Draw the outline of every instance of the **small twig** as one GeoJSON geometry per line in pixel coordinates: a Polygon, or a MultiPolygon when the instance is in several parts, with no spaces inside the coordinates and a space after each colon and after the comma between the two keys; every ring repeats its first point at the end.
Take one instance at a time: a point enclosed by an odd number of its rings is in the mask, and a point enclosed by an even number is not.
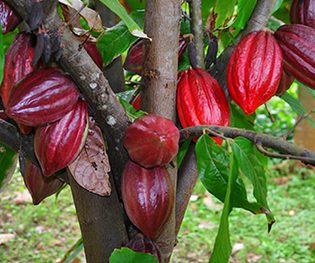
{"type": "Polygon", "coordinates": [[[297,127],[304,119],[308,118],[311,114],[315,113],[315,110],[311,110],[311,111],[307,113],[300,116],[292,128],[286,133],[282,136],[285,140],[286,139],[290,136],[290,134],[294,132],[294,131],[297,127]]]}
{"type": "Polygon", "coordinates": [[[300,156],[296,156],[288,154],[283,154],[271,152],[266,149],[260,144],[256,144],[257,149],[262,153],[267,156],[269,157],[282,159],[291,160],[299,160],[305,162],[312,162],[315,160],[312,158],[304,157],[300,156]]]}
{"type": "Polygon", "coordinates": [[[275,123],[275,121],[274,117],[270,111],[269,107],[268,106],[266,102],[265,105],[264,103],[267,112],[272,122],[275,123]]]}

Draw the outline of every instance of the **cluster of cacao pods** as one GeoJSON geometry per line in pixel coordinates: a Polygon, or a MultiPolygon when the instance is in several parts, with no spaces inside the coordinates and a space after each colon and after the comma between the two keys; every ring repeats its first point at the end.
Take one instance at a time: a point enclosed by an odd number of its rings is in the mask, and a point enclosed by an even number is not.
{"type": "Polygon", "coordinates": [[[23,160],[25,169],[22,171],[26,187],[28,188],[33,198],[33,203],[37,204],[44,198],[57,191],[61,187],[61,182],[52,175],[56,172],[66,167],[72,162],[83,147],[87,133],[88,123],[88,116],[87,105],[83,100],[79,98],[79,91],[70,76],[64,73],[59,69],[52,67],[46,67],[45,69],[41,63],[34,67],[32,63],[34,56],[34,46],[31,34],[19,33],[9,48],[5,58],[4,75],[0,93],[6,115],[14,120],[18,125],[23,133],[30,133],[35,127],[34,146],[35,153],[41,168],[41,170],[35,166],[28,160],[23,160]],[[43,176],[50,177],[46,180],[43,176]]]}
{"type": "Polygon", "coordinates": [[[155,114],[150,114],[139,118],[131,125],[126,130],[124,141],[124,145],[128,152],[130,159],[125,166],[122,177],[122,197],[127,214],[133,224],[149,239],[154,240],[159,236],[172,211],[175,197],[173,181],[171,179],[165,166],[169,164],[177,154],[179,141],[179,131],[172,121],[155,114]]]}

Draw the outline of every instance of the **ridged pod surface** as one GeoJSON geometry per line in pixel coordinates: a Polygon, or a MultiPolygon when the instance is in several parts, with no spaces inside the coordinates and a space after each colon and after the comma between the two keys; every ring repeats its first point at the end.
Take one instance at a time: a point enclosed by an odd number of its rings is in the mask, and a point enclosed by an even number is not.
{"type": "Polygon", "coordinates": [[[22,164],[20,159],[21,172],[23,176],[24,182],[26,187],[32,196],[33,204],[37,205],[43,200],[49,196],[54,194],[63,186],[63,182],[56,178],[55,177],[47,178],[44,177],[39,167],[33,164],[30,160],[24,159],[22,164]]]}
{"type": "Polygon", "coordinates": [[[87,41],[84,45],[84,47],[87,52],[91,57],[97,66],[101,69],[103,68],[103,60],[100,52],[98,48],[97,47],[95,42],[87,41]]]}
{"type": "MultiPolygon", "coordinates": [[[[208,73],[204,70],[199,68],[194,69],[190,67],[189,69],[179,74],[179,79],[177,87],[177,111],[180,122],[183,128],[200,125],[215,125],[228,126],[230,122],[230,113],[227,100],[223,90],[215,79],[208,73]]],[[[218,138],[214,138],[217,143],[221,145],[222,140],[218,138]]]]}
{"type": "Polygon", "coordinates": [[[179,137],[180,137],[178,129],[171,120],[165,118],[155,114],[149,114],[139,118],[131,125],[126,130],[124,140],[124,145],[131,159],[144,167],[149,168],[157,166],[163,166],[169,163],[176,156],[178,151],[179,137]]]}
{"type": "Polygon", "coordinates": [[[292,24],[302,24],[306,25],[315,29],[315,1],[313,0],[293,0],[291,5],[290,14],[290,19],[292,24]]]}
{"type": "Polygon", "coordinates": [[[20,22],[20,19],[15,15],[13,11],[4,1],[0,1],[0,21],[2,28],[2,33],[5,34],[11,31],[13,31],[20,22]]]}
{"type": "MultiPolygon", "coordinates": [[[[123,67],[124,67],[125,70],[141,75],[142,71],[142,67],[143,53],[144,43],[143,39],[138,40],[132,44],[128,51],[126,59],[123,67]]],[[[181,58],[185,50],[187,45],[186,40],[182,37],[181,36],[179,40],[178,59],[180,59],[181,58]]]]}
{"type": "Polygon", "coordinates": [[[3,81],[1,87],[1,95],[4,106],[7,107],[8,102],[10,94],[13,89],[14,85],[21,80],[27,75],[34,71],[37,68],[32,66],[32,61],[34,57],[34,49],[31,38],[31,35],[24,33],[19,33],[15,38],[12,44],[9,48],[6,54],[5,59],[3,81]]]}
{"type": "Polygon", "coordinates": [[[60,119],[72,109],[76,103],[79,97],[79,93],[75,84],[69,75],[64,74],[59,70],[55,68],[45,68],[34,72],[26,77],[20,82],[16,86],[11,93],[7,109],[7,115],[22,124],[34,127],[48,124],[60,119]]]}
{"type": "Polygon", "coordinates": [[[44,176],[49,176],[67,166],[74,160],[81,150],[86,139],[88,128],[88,115],[87,106],[84,101],[79,100],[76,104],[74,108],[58,121],[49,125],[37,128],[35,133],[34,142],[34,150],[43,172],[44,176]]]}
{"type": "Polygon", "coordinates": [[[145,236],[153,240],[157,238],[170,215],[173,207],[174,199],[174,188],[169,175],[165,167],[158,167],[151,169],[144,168],[131,161],[128,161],[124,169],[122,177],[122,196],[125,209],[129,218],[134,225],[138,227],[145,236]]]}
{"type": "Polygon", "coordinates": [[[227,75],[229,92],[231,97],[243,110],[248,115],[253,114],[258,107],[266,102],[273,96],[274,96],[279,85],[282,73],[282,62],[283,62],[281,50],[275,39],[271,33],[266,31],[255,31],[244,37],[236,46],[233,51],[229,61],[227,75]]]}
{"type": "Polygon", "coordinates": [[[308,86],[313,89],[315,89],[315,29],[304,25],[298,24],[293,24],[291,25],[283,25],[275,32],[275,36],[281,48],[283,53],[284,65],[284,69],[302,83],[308,86]]]}

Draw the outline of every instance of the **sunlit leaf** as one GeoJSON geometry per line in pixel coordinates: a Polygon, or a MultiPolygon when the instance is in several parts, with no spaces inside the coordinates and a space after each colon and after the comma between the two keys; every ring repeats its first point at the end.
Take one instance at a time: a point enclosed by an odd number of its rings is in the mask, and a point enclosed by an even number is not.
{"type": "Polygon", "coordinates": [[[105,5],[112,11],[120,17],[127,27],[129,31],[133,36],[141,38],[148,38],[148,36],[144,33],[140,27],[127,12],[124,7],[120,4],[118,0],[100,0],[100,2],[101,2],[105,5]]]}
{"type": "Polygon", "coordinates": [[[233,196],[232,193],[234,190],[237,182],[238,174],[238,167],[235,158],[234,154],[230,154],[230,172],[228,177],[228,181],[226,193],[224,203],[223,211],[221,217],[218,233],[215,242],[209,263],[227,263],[231,254],[232,250],[229,231],[229,223],[228,219],[229,215],[232,210],[232,200],[233,196]]]}
{"type": "Polygon", "coordinates": [[[110,257],[109,262],[112,263],[158,263],[158,261],[156,257],[150,254],[136,252],[127,248],[123,248],[119,249],[115,249],[111,256],[110,257]]]}
{"type": "MultiPolygon", "coordinates": [[[[197,167],[200,180],[208,191],[222,202],[224,202],[228,185],[228,179],[230,171],[229,157],[224,148],[218,145],[207,135],[202,135],[198,140],[196,145],[196,149],[197,167]]],[[[235,185],[234,190],[232,194],[232,206],[242,208],[250,211],[256,214],[261,213],[260,209],[261,207],[258,203],[254,202],[252,203],[248,201],[246,189],[243,180],[239,177],[235,185]]]]}

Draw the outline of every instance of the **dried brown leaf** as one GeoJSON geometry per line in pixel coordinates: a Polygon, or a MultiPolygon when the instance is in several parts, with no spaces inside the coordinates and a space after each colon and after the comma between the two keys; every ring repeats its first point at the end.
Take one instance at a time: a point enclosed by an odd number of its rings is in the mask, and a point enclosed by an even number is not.
{"type": "MultiPolygon", "coordinates": [[[[103,30],[102,21],[99,14],[95,11],[94,10],[87,7],[84,7],[80,14],[87,22],[90,28],[94,31],[98,32],[102,32],[103,30]]],[[[64,0],[59,0],[60,3],[72,8],[77,11],[81,9],[83,4],[82,1],[78,0],[70,0],[72,1],[64,0]]]]}
{"type": "Polygon", "coordinates": [[[68,167],[71,174],[79,185],[88,190],[96,194],[103,196],[109,196],[111,193],[111,187],[109,179],[110,166],[107,154],[105,150],[105,146],[100,128],[94,123],[90,122],[88,134],[85,144],[82,151],[76,159],[68,167]]]}

